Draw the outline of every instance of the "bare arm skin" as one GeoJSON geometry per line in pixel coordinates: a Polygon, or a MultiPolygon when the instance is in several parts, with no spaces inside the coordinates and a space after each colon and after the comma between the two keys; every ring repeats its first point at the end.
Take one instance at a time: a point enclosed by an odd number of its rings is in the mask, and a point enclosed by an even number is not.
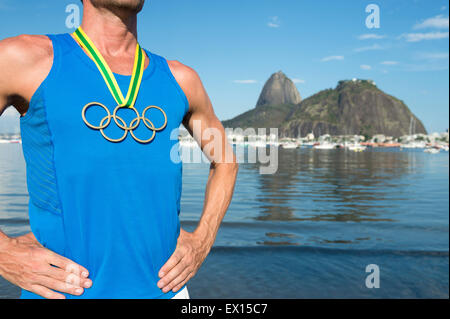
{"type": "MultiPolygon", "coordinates": [[[[76,295],[80,295],[84,292],[83,288],[90,288],[93,282],[87,278],[89,274],[85,268],[41,246],[32,233],[16,238],[9,238],[0,229],[0,275],[15,285],[49,299],[63,299],[65,296],[55,291],[76,295]]],[[[0,116],[9,105],[13,105],[22,116],[26,113],[32,96],[49,72],[51,68],[53,57],[52,43],[46,36],[30,36],[24,35],[0,41],[0,116]]]]}
{"type": "Polygon", "coordinates": [[[238,170],[238,165],[232,149],[227,140],[223,126],[215,114],[210,100],[197,73],[190,68],[176,61],[169,61],[169,66],[177,81],[187,96],[189,103],[189,111],[184,120],[183,124],[193,136],[211,162],[210,172],[206,188],[203,211],[199,224],[193,233],[186,232],[182,228],[175,251],[159,272],[160,280],[157,285],[165,293],[171,290],[175,293],[180,289],[195,275],[208,254],[215,240],[221,222],[231,201],[238,170]],[[212,137],[204,136],[205,131],[212,129],[220,133],[220,141],[211,147],[212,137]],[[194,122],[201,123],[201,137],[194,131],[194,122]]]}
{"type": "Polygon", "coordinates": [[[0,113],[1,115],[7,106],[12,105],[23,115],[26,113],[30,99],[50,70],[53,58],[53,54],[51,42],[46,36],[37,36],[23,35],[16,37],[7,39],[0,41],[0,113]]]}

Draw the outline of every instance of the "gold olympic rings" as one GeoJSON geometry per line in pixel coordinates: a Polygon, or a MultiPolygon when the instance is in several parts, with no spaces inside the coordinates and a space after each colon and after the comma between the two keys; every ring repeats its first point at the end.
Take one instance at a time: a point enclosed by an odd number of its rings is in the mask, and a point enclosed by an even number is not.
{"type": "Polygon", "coordinates": [[[136,113],[136,117],[128,125],[121,117],[117,116],[117,111],[122,108],[129,108],[129,107],[118,105],[111,114],[108,108],[104,105],[98,102],[92,102],[85,105],[82,110],[82,118],[85,124],[91,129],[100,131],[101,135],[110,142],[115,143],[122,142],[127,136],[129,131],[135,141],[144,144],[150,143],[156,137],[156,132],[161,131],[167,126],[167,116],[163,109],[157,106],[149,106],[144,109],[141,116],[135,108],[131,108],[136,113]],[[86,118],[86,112],[90,107],[95,105],[99,106],[106,111],[107,115],[100,121],[99,126],[92,125],[86,118]],[[164,124],[157,129],[152,122],[146,117],[146,112],[153,108],[158,110],[164,115],[164,124]],[[124,130],[124,134],[118,139],[113,139],[107,136],[104,130],[111,124],[111,119],[113,119],[115,124],[121,129],[124,130]],[[140,125],[141,120],[147,128],[152,132],[152,136],[148,139],[145,140],[137,138],[133,131],[140,125]]]}

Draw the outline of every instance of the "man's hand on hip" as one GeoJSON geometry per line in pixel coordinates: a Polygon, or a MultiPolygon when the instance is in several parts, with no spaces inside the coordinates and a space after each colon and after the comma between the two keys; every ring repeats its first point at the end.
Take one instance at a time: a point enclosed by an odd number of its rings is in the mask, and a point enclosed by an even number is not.
{"type": "Polygon", "coordinates": [[[159,273],[160,280],[158,283],[158,287],[165,293],[170,291],[177,292],[195,275],[211,249],[211,245],[207,244],[198,236],[194,233],[187,232],[181,229],[176,248],[173,254],[161,269],[159,273]]]}
{"type": "Polygon", "coordinates": [[[32,233],[16,238],[11,238],[4,242],[0,248],[0,275],[12,283],[24,289],[48,299],[63,299],[66,297],[56,291],[78,296],[83,294],[85,288],[90,288],[93,282],[88,278],[89,274],[85,268],[47,249],[40,245],[32,233]]]}

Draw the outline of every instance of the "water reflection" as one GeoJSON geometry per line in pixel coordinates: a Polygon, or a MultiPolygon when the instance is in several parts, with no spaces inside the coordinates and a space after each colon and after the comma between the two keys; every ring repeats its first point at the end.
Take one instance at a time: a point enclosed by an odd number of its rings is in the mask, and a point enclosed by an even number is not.
{"type": "MultiPolygon", "coordinates": [[[[391,291],[384,285],[383,292],[388,297],[398,296],[397,291],[412,291],[409,283],[423,281],[427,286],[414,286],[414,290],[426,296],[448,296],[448,153],[433,155],[410,151],[404,152],[385,150],[378,150],[356,153],[341,151],[289,150],[279,149],[279,171],[274,175],[259,175],[259,164],[241,164],[234,198],[219,232],[214,249],[197,280],[190,283],[195,292],[204,291],[206,296],[211,296],[211,284],[219,275],[228,282],[213,293],[226,297],[235,296],[252,297],[256,287],[245,285],[249,278],[258,285],[257,291],[268,293],[267,298],[274,291],[285,293],[287,297],[297,296],[300,291],[307,297],[327,296],[327,290],[319,287],[345,287],[338,295],[360,297],[370,292],[365,287],[352,295],[346,287],[361,287],[361,265],[377,263],[393,270],[391,279],[384,282],[392,285],[391,291]],[[311,293],[315,289],[323,295],[311,293]],[[334,274],[332,279],[326,274],[334,274]]],[[[3,145],[0,149],[0,228],[13,236],[29,231],[27,205],[28,200],[25,177],[25,166],[19,145],[3,145]]],[[[209,166],[205,164],[189,164],[183,166],[183,191],[180,216],[187,231],[194,230],[201,215],[209,166]]],[[[17,296],[18,290],[0,279],[0,298],[17,296]]]]}
{"type": "MultiPolygon", "coordinates": [[[[264,175],[256,174],[259,181],[260,192],[258,196],[259,206],[259,213],[255,218],[256,220],[287,221],[325,221],[344,222],[351,221],[355,222],[368,221],[395,221],[395,214],[391,210],[396,201],[404,200],[403,194],[398,189],[402,182],[402,176],[408,173],[418,162],[410,163],[412,157],[409,153],[395,152],[372,152],[356,153],[343,150],[332,150],[326,151],[309,149],[295,150],[289,150],[279,149],[279,167],[277,173],[272,175],[264,175]]],[[[257,165],[248,165],[246,169],[257,169],[257,165]]]]}

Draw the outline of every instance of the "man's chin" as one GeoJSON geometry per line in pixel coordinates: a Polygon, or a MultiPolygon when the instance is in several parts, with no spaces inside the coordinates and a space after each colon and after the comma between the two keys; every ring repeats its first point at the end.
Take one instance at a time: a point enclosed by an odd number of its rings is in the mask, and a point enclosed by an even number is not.
{"type": "Polygon", "coordinates": [[[144,6],[145,0],[91,0],[92,5],[95,7],[99,8],[114,9],[118,9],[136,13],[140,12],[144,6]]]}

